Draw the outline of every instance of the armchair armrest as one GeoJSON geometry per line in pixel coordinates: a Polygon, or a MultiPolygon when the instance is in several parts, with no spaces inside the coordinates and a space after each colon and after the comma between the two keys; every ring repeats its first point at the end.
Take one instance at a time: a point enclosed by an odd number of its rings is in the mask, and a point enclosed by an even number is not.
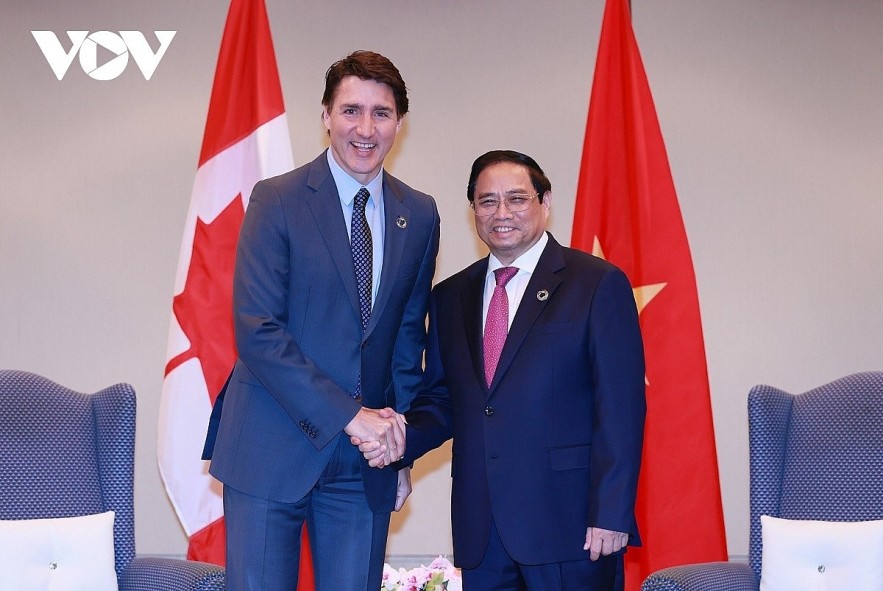
{"type": "Polygon", "coordinates": [[[747,564],[727,562],[712,562],[667,568],[653,573],[644,581],[641,587],[641,591],[758,591],[758,582],[754,572],[747,564]]]}
{"type": "Polygon", "coordinates": [[[146,557],[136,557],[130,563],[122,575],[119,586],[120,591],[225,591],[225,572],[223,568],[209,563],[162,558],[146,557]]]}

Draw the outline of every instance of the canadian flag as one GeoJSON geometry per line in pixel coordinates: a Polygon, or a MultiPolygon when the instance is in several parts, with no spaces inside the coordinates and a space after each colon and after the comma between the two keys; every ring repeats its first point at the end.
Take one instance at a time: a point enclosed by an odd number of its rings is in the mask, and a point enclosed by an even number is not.
{"type": "Polygon", "coordinates": [[[575,208],[572,245],[613,262],[628,275],[634,290],[645,347],[647,408],[643,457],[638,489],[637,514],[643,547],[629,549],[626,555],[626,590],[637,590],[644,578],[657,569],[679,564],[726,560],[727,554],[706,362],[697,290],[689,247],[659,123],[631,23],[627,0],[607,0],[595,69],[575,208]]]}
{"type": "MultiPolygon", "coordinates": [[[[208,464],[200,458],[212,405],[236,359],[232,314],[232,287],[236,245],[247,202],[255,182],[293,169],[293,159],[280,82],[264,0],[232,0],[221,44],[201,150],[178,262],[158,429],[158,465],[170,499],[189,540],[188,559],[225,564],[223,512],[221,485],[208,474],[208,464]]],[[[312,585],[311,570],[302,585],[312,585]]]]}

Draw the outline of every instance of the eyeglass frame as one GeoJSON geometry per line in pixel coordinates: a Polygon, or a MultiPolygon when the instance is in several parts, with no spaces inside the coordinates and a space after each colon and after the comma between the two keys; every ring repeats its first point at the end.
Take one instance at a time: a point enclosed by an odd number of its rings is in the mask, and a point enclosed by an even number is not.
{"type": "Polygon", "coordinates": [[[495,198],[496,204],[492,211],[485,213],[479,213],[476,203],[482,198],[478,197],[470,203],[470,207],[473,211],[474,215],[478,217],[485,217],[493,215],[499,210],[501,204],[506,203],[506,210],[512,213],[520,213],[529,209],[531,201],[540,197],[539,193],[530,194],[526,193],[515,193],[506,196],[501,199],[495,198]],[[510,205],[510,200],[514,198],[525,198],[525,207],[518,209],[512,209],[510,205]]]}

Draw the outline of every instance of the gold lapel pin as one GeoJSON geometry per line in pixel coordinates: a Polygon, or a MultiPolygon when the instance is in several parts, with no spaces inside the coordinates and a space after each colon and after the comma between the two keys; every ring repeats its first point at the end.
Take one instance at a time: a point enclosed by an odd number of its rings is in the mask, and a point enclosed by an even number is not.
{"type": "Polygon", "coordinates": [[[407,221],[404,217],[400,216],[399,215],[396,219],[396,225],[401,229],[405,229],[407,226],[407,221]]]}
{"type": "Polygon", "coordinates": [[[536,296],[539,301],[543,301],[547,300],[549,296],[549,292],[547,290],[543,289],[539,291],[538,291],[536,295],[536,296]]]}

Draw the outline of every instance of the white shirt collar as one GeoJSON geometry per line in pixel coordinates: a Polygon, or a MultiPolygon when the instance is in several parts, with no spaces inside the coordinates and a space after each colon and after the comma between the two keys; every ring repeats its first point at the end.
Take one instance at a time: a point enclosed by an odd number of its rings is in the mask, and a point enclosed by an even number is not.
{"type": "Polygon", "coordinates": [[[538,241],[509,265],[504,265],[492,254],[490,253],[487,274],[491,274],[496,269],[506,266],[510,266],[515,267],[522,271],[532,274],[536,267],[539,259],[549,240],[547,232],[543,232],[538,241]]]}
{"type": "Polygon", "coordinates": [[[338,191],[341,203],[347,207],[351,207],[356,194],[362,186],[367,188],[371,196],[369,201],[377,202],[382,195],[382,189],[383,169],[367,184],[363,185],[347,173],[337,162],[334,157],[331,148],[326,151],[328,163],[338,191]]]}

